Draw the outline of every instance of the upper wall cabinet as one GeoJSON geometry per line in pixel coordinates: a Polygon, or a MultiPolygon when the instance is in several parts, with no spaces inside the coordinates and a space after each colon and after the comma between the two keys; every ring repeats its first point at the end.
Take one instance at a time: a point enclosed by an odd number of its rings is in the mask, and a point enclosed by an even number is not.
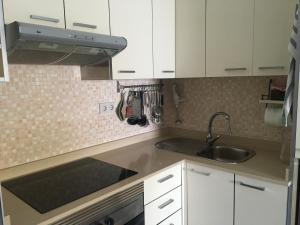
{"type": "Polygon", "coordinates": [[[154,78],[175,78],[175,0],[152,0],[153,7],[153,46],[154,74],[154,78]]]}
{"type": "Polygon", "coordinates": [[[255,3],[254,32],[254,38],[253,75],[285,75],[288,73],[290,57],[287,50],[292,27],[293,15],[295,8],[295,4],[294,0],[256,0],[255,3]]]}
{"type": "Polygon", "coordinates": [[[112,71],[114,79],[136,79],[153,78],[152,44],[152,9],[150,0],[110,0],[110,8],[111,34],[117,36],[122,36],[126,38],[128,43],[126,49],[117,55],[112,60],[112,71]]]}
{"type": "Polygon", "coordinates": [[[83,0],[65,0],[66,27],[68,29],[78,30],[88,32],[92,32],[110,35],[109,20],[109,11],[108,0],[89,0],[88,3],[83,0]]]}
{"type": "MultiPolygon", "coordinates": [[[[0,45],[0,82],[7,81],[9,81],[8,67],[7,56],[6,46],[5,35],[4,27],[3,14],[3,9],[0,7],[0,45]]],[[[1,0],[0,2],[1,4],[1,0]]],[[[0,221],[1,223],[1,219],[0,221]]]]}
{"type": "Polygon", "coordinates": [[[206,47],[207,77],[225,76],[248,76],[252,74],[253,25],[254,0],[208,0],[207,5],[206,47]]]}
{"type": "Polygon", "coordinates": [[[205,34],[206,6],[206,0],[176,0],[176,78],[195,77],[205,77],[205,34]]]}
{"type": "Polygon", "coordinates": [[[4,16],[5,23],[7,24],[11,23],[15,21],[29,23],[37,24],[55,27],[61,28],[65,28],[64,9],[63,0],[25,0],[27,1],[21,0],[3,0],[4,16]]]}

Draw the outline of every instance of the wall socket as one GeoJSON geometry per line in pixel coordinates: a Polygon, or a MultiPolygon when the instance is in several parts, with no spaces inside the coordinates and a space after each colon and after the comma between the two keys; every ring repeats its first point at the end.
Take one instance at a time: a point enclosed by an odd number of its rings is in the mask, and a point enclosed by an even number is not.
{"type": "Polygon", "coordinates": [[[107,103],[99,103],[99,113],[101,114],[113,112],[115,107],[114,108],[114,104],[113,102],[109,102],[107,103]]]}

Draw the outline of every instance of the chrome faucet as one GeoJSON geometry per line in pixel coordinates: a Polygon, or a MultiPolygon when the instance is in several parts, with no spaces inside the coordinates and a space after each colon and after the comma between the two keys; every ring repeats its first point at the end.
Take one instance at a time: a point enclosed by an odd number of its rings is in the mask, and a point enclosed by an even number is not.
{"type": "Polygon", "coordinates": [[[206,138],[206,143],[209,147],[213,145],[220,137],[218,134],[218,136],[214,138],[212,134],[212,127],[214,119],[218,116],[223,116],[227,122],[227,131],[230,135],[232,134],[231,130],[230,119],[230,115],[224,112],[217,112],[211,116],[209,123],[208,130],[208,134],[206,138]]]}

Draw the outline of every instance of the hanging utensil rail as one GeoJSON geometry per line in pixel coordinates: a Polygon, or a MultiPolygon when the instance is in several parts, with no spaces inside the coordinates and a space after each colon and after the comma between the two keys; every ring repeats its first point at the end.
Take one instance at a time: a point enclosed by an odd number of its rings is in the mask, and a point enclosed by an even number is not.
{"type": "Polygon", "coordinates": [[[154,90],[159,89],[163,87],[163,84],[160,80],[160,83],[156,84],[140,85],[120,85],[120,83],[121,82],[117,81],[117,93],[120,93],[121,90],[128,89],[137,89],[150,88],[154,88],[154,90]]]}

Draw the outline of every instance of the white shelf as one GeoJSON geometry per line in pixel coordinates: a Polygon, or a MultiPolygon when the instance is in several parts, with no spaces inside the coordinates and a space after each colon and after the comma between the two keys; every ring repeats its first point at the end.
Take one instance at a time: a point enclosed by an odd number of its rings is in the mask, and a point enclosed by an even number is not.
{"type": "Polygon", "coordinates": [[[284,103],[284,101],[276,100],[259,100],[259,103],[262,104],[270,104],[279,105],[283,105],[284,103]]]}

